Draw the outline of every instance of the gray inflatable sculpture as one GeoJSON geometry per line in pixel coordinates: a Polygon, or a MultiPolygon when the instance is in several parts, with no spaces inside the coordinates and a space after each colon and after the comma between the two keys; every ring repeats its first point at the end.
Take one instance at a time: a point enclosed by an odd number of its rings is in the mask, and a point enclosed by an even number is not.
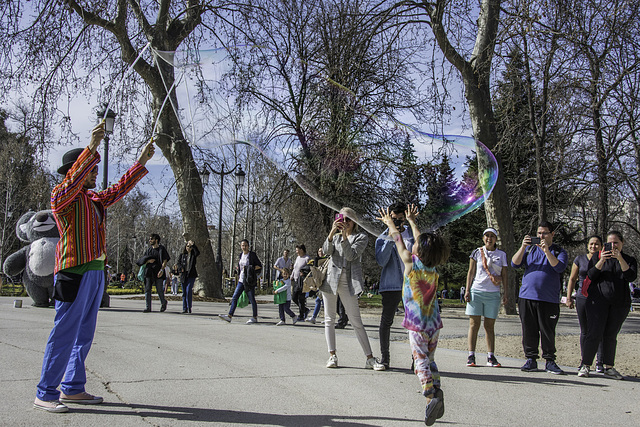
{"type": "Polygon", "coordinates": [[[37,212],[29,211],[22,216],[16,226],[16,235],[22,241],[30,244],[7,257],[3,265],[3,272],[9,276],[14,276],[22,274],[22,280],[28,294],[34,301],[33,305],[37,307],[47,307],[52,304],[55,260],[55,249],[60,237],[51,209],[37,212]]]}

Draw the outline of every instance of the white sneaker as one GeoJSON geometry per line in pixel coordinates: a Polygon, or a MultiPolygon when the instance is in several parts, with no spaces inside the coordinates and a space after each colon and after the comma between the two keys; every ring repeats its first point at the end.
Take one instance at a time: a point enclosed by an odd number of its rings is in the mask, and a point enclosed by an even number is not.
{"type": "Polygon", "coordinates": [[[292,319],[292,324],[294,325],[298,322],[298,318],[295,316],[293,316],[292,319]]]}
{"type": "Polygon", "coordinates": [[[582,365],[579,370],[578,374],[578,377],[589,377],[589,375],[590,367],[586,365],[582,365]]]}
{"type": "Polygon", "coordinates": [[[337,355],[333,354],[335,355],[331,355],[328,361],[327,360],[326,367],[329,368],[337,368],[338,366],[338,360],[337,355]]]}
{"type": "Polygon", "coordinates": [[[231,317],[231,316],[224,314],[220,315],[219,314],[219,318],[225,321],[230,323],[232,318],[231,317]]]}
{"type": "Polygon", "coordinates": [[[286,324],[285,321],[281,320],[277,323],[276,322],[276,326],[281,326],[286,324]]]}
{"type": "Polygon", "coordinates": [[[257,323],[257,319],[253,317],[249,319],[246,323],[247,324],[252,324],[257,323]]]}
{"type": "Polygon", "coordinates": [[[376,371],[383,371],[389,368],[384,364],[376,360],[376,361],[373,366],[373,369],[376,371]]]}
{"type": "Polygon", "coordinates": [[[314,324],[316,323],[316,319],[315,317],[311,317],[306,320],[306,321],[311,322],[309,323],[314,324]]]}
{"type": "Polygon", "coordinates": [[[372,357],[367,359],[365,365],[365,369],[374,369],[375,365],[378,363],[375,357],[372,357]]]}

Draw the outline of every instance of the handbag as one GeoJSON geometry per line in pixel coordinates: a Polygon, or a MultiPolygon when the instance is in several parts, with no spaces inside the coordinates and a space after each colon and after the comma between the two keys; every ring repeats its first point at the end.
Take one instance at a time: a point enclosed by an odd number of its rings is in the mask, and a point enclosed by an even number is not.
{"type": "MultiPolygon", "coordinates": [[[[286,293],[285,291],[274,294],[274,304],[285,304],[287,300],[287,292],[286,293]]],[[[273,287],[274,291],[284,286],[284,283],[281,281],[274,281],[273,283],[273,287]]]]}
{"type": "Polygon", "coordinates": [[[238,297],[237,306],[238,308],[242,308],[246,307],[249,303],[249,299],[247,294],[246,291],[243,291],[239,298],[238,297]]]}
{"type": "Polygon", "coordinates": [[[318,267],[312,266],[310,268],[310,274],[304,279],[303,286],[303,292],[306,293],[307,292],[318,291],[322,284],[326,279],[328,268],[329,262],[329,258],[326,258],[322,264],[318,267]]]}
{"type": "Polygon", "coordinates": [[[74,302],[77,296],[83,275],[81,274],[60,271],[55,275],[54,286],[54,299],[63,302],[74,302]]]}
{"type": "Polygon", "coordinates": [[[144,282],[145,278],[146,271],[147,265],[145,264],[143,264],[140,268],[137,275],[137,279],[140,281],[144,282]]]}

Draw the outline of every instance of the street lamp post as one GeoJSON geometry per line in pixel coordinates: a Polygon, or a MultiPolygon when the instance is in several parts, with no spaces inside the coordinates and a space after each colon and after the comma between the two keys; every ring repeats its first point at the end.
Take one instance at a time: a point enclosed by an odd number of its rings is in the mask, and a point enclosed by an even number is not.
{"type": "Polygon", "coordinates": [[[114,127],[115,118],[117,115],[114,111],[110,109],[105,105],[103,108],[98,110],[97,115],[99,121],[104,119],[105,123],[104,147],[103,172],[103,181],[102,190],[106,189],[108,185],[108,158],[109,144],[110,134],[113,133],[114,127]]]}
{"type": "MultiPolygon", "coordinates": [[[[236,164],[233,169],[225,170],[225,164],[221,163],[221,170],[219,171],[214,170],[208,163],[205,163],[200,174],[201,179],[204,186],[207,186],[209,181],[210,173],[214,173],[220,176],[220,188],[219,211],[218,236],[216,264],[218,265],[221,282],[221,287],[223,284],[223,273],[221,252],[222,240],[222,221],[223,199],[224,176],[235,172],[234,176],[236,187],[236,204],[237,202],[237,189],[243,186],[245,177],[245,174],[240,164],[236,164]]],[[[230,248],[233,255],[234,248],[230,248]]],[[[235,217],[234,219],[234,230],[235,228],[235,217]]],[[[235,215],[235,208],[234,210],[234,217],[235,215]]]]}

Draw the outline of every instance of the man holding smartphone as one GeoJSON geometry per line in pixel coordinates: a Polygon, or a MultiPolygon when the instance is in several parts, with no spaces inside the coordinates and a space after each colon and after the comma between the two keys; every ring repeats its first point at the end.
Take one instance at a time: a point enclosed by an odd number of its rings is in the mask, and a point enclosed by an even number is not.
{"type": "MultiPolygon", "coordinates": [[[[389,232],[387,228],[377,239],[375,243],[375,255],[377,263],[382,267],[379,288],[379,292],[382,297],[382,313],[379,328],[379,333],[381,352],[381,359],[373,368],[378,371],[389,369],[390,359],[390,332],[398,306],[402,300],[402,288],[404,281],[404,265],[397,251],[395,241],[389,237],[389,232]]],[[[391,205],[389,210],[394,223],[401,235],[407,249],[413,248],[414,238],[410,228],[405,227],[405,213],[407,206],[399,202],[391,205]]]]}
{"type": "Polygon", "coordinates": [[[518,305],[522,328],[523,340],[523,349],[527,360],[520,370],[528,372],[537,371],[538,345],[541,344],[542,356],[546,361],[545,371],[555,374],[565,374],[555,363],[555,331],[559,316],[560,308],[559,304],[562,288],[561,276],[567,265],[568,257],[567,252],[559,246],[553,243],[553,239],[555,232],[553,227],[548,221],[542,221],[537,227],[537,236],[525,236],[519,249],[512,257],[512,267],[517,268],[524,267],[525,269],[519,294],[519,301],[518,305]]]}

